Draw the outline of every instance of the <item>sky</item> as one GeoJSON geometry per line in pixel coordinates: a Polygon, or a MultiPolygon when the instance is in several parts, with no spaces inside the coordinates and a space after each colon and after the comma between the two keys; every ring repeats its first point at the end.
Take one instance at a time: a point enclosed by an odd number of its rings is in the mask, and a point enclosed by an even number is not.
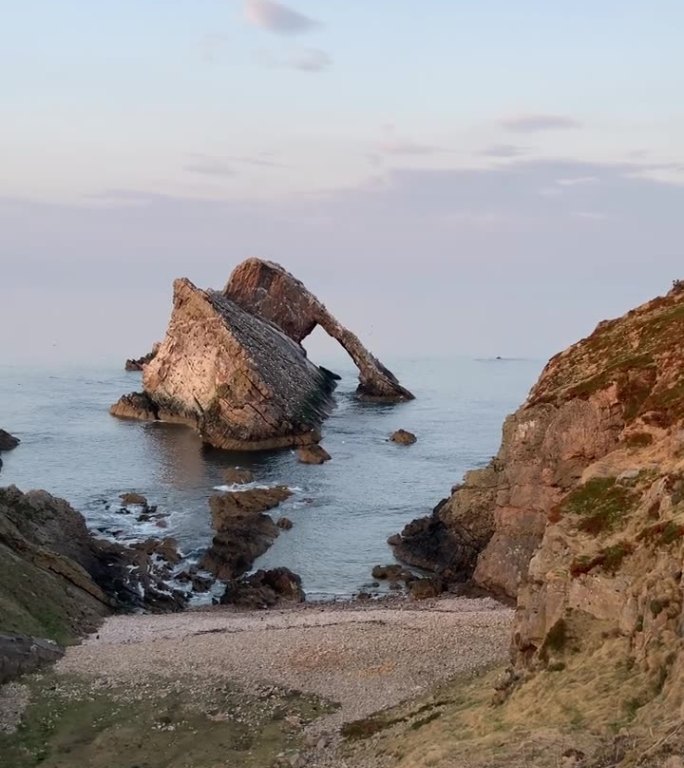
{"type": "MultiPolygon", "coordinates": [[[[590,332],[597,323],[665,291],[682,274],[684,241],[684,4],[679,0],[575,0],[571,3],[522,0],[160,0],[0,0],[0,349],[4,363],[112,362],[143,353],[163,334],[170,314],[172,279],[185,275],[202,287],[222,287],[234,266],[251,255],[278,261],[304,281],[379,357],[493,355],[545,358],[590,332]]],[[[317,334],[311,353],[331,351],[317,334]]]]}

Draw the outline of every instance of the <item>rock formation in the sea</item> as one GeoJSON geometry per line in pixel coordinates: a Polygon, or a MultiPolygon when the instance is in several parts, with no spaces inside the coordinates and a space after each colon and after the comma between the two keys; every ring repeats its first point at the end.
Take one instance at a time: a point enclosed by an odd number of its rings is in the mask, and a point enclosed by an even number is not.
{"type": "Polygon", "coordinates": [[[403,445],[411,445],[416,443],[417,439],[416,435],[408,431],[403,429],[399,429],[392,434],[389,439],[392,442],[403,445]]]}
{"type": "Polygon", "coordinates": [[[684,290],[676,285],[668,295],[654,300],[618,319],[600,323],[592,335],[551,359],[523,406],[505,421],[501,449],[487,467],[467,473],[462,484],[426,518],[412,522],[394,542],[396,554],[407,561],[464,576],[472,575],[477,584],[500,594],[515,597],[528,572],[529,563],[547,529],[548,518],[566,496],[585,482],[594,466],[598,473],[618,456],[625,460],[624,470],[639,468],[637,447],[647,448],[674,430],[684,412],[684,396],[681,342],[684,332],[684,290]]]}
{"type": "Polygon", "coordinates": [[[133,359],[127,359],[125,363],[125,370],[129,372],[142,371],[145,365],[152,361],[156,355],[161,344],[157,341],[153,346],[151,351],[139,358],[133,359]]]}
{"type": "Polygon", "coordinates": [[[102,618],[109,613],[143,608],[154,611],[176,610],[183,607],[184,599],[178,594],[171,592],[157,574],[155,567],[147,554],[94,538],[87,529],[83,517],[66,502],[43,491],[22,492],[13,486],[0,490],[0,632],[48,638],[63,643],[95,628],[102,618]]]}
{"type": "Polygon", "coordinates": [[[301,347],[272,324],[249,313],[219,292],[200,290],[185,278],[174,282],[174,307],[166,337],[154,359],[143,368],[144,392],[123,397],[111,410],[112,415],[126,418],[155,419],[186,424],[196,428],[206,443],[222,449],[247,450],[271,449],[316,442],[319,438],[318,429],[331,404],[330,395],[334,385],[332,378],[308,360],[301,347]]]}
{"type": "Polygon", "coordinates": [[[364,398],[391,401],[413,399],[413,395],[399,383],[395,376],[376,359],[362,344],[355,334],[340,324],[321,302],[302,283],[278,264],[253,258],[240,264],[233,272],[224,290],[224,295],[244,309],[277,325],[292,339],[299,343],[304,339],[318,326],[339,342],[348,353],[359,370],[358,394],[364,398]]]}
{"type": "MultiPolygon", "coordinates": [[[[14,449],[20,443],[19,439],[15,437],[6,431],[0,428],[0,453],[14,449]]],[[[0,470],[3,465],[2,459],[0,456],[0,470]]]]}
{"type": "Polygon", "coordinates": [[[320,465],[331,460],[330,454],[323,448],[319,445],[313,445],[300,448],[297,452],[298,461],[301,463],[313,465],[320,465]]]}
{"type": "Polygon", "coordinates": [[[305,599],[305,594],[302,588],[301,578],[287,568],[281,567],[269,570],[260,570],[249,576],[229,582],[221,599],[221,603],[247,608],[269,608],[281,603],[302,603],[305,599]]]}
{"type": "Polygon", "coordinates": [[[236,579],[248,571],[259,556],[265,553],[278,536],[280,529],[266,511],[274,508],[291,496],[291,492],[287,487],[280,486],[272,488],[257,488],[241,491],[233,491],[215,495],[210,498],[210,506],[213,526],[216,532],[211,544],[201,561],[201,567],[212,573],[220,580],[227,581],[236,579]]]}

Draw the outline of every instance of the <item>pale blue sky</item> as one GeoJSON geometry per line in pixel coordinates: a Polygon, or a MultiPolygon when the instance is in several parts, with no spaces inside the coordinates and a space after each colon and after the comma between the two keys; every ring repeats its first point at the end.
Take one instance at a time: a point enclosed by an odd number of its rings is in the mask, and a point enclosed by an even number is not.
{"type": "Polygon", "coordinates": [[[684,4],[674,0],[552,3],[504,0],[288,0],[286,4],[255,0],[0,0],[0,270],[12,296],[0,305],[0,346],[10,361],[140,354],[166,327],[172,278],[184,274],[202,285],[221,286],[234,264],[252,254],[278,260],[308,282],[343,320],[373,341],[379,353],[548,355],[589,330],[598,320],[666,289],[680,268],[684,201],[684,4]]]}

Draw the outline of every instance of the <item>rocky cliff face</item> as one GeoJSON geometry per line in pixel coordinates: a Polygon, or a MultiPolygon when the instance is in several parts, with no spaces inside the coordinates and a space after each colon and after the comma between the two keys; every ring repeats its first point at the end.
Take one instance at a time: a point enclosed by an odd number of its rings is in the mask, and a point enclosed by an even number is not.
{"type": "Polygon", "coordinates": [[[593,468],[617,457],[625,461],[625,470],[638,467],[637,447],[648,447],[677,432],[684,410],[684,393],[681,340],[684,332],[684,292],[678,284],[667,296],[656,299],[618,319],[601,323],[593,334],[551,359],[523,406],[505,421],[501,449],[487,468],[468,473],[449,499],[438,506],[430,518],[412,523],[395,542],[398,555],[409,560],[422,558],[434,568],[472,576],[477,584],[500,594],[515,598],[527,575],[530,560],[542,541],[551,511],[557,509],[564,498],[586,480],[593,468]],[[430,557],[430,548],[447,536],[451,545],[438,547],[439,557],[430,557]]]}
{"type": "Polygon", "coordinates": [[[275,324],[296,342],[301,342],[319,325],[346,350],[359,370],[359,381],[358,394],[365,398],[389,401],[413,399],[413,395],[399,383],[395,376],[386,368],[365,348],[356,335],[339,323],[320,301],[298,280],[278,264],[257,259],[249,259],[238,266],[232,274],[224,290],[224,295],[249,312],[275,324]]]}
{"type": "Polygon", "coordinates": [[[318,439],[317,429],[329,406],[333,383],[330,377],[307,359],[301,347],[274,325],[250,314],[219,292],[199,290],[186,278],[174,282],[174,306],[166,337],[154,358],[144,367],[143,382],[145,393],[125,396],[111,410],[113,415],[128,418],[155,418],[187,424],[196,428],[206,442],[218,448],[240,450],[259,450],[311,443],[318,439]]]}

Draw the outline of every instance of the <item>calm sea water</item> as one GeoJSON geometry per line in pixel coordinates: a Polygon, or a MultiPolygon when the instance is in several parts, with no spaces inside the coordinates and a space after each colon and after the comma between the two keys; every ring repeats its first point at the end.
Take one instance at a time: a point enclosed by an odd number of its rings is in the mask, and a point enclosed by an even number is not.
{"type": "Polygon", "coordinates": [[[295,494],[273,514],[288,516],[295,528],[282,533],[270,551],[257,562],[257,567],[287,566],[300,575],[310,597],[348,596],[369,581],[372,565],[393,561],[386,539],[413,518],[427,513],[469,469],[484,465],[498,448],[503,418],[521,403],[542,367],[539,361],[513,360],[386,360],[401,381],[418,396],[414,402],[391,406],[361,403],[353,397],[357,374],[346,362],[328,360],[327,365],[343,376],[336,393],[337,408],[325,424],[323,444],[334,459],[322,467],[299,465],[292,450],[253,454],[233,454],[204,448],[195,434],[183,427],[120,421],[109,416],[107,409],[120,395],[140,388],[140,375],[112,369],[62,368],[56,371],[0,366],[0,425],[23,440],[19,448],[3,455],[0,485],[14,484],[23,490],[43,488],[72,502],[94,530],[114,532],[123,540],[163,535],[176,537],[185,556],[196,559],[211,539],[208,498],[222,482],[223,469],[237,465],[252,468],[260,485],[287,484],[295,494]],[[169,515],[166,531],[114,511],[119,493],[137,491],[169,515]],[[400,427],[417,433],[419,443],[406,448],[387,442],[387,436],[400,427]]]}

